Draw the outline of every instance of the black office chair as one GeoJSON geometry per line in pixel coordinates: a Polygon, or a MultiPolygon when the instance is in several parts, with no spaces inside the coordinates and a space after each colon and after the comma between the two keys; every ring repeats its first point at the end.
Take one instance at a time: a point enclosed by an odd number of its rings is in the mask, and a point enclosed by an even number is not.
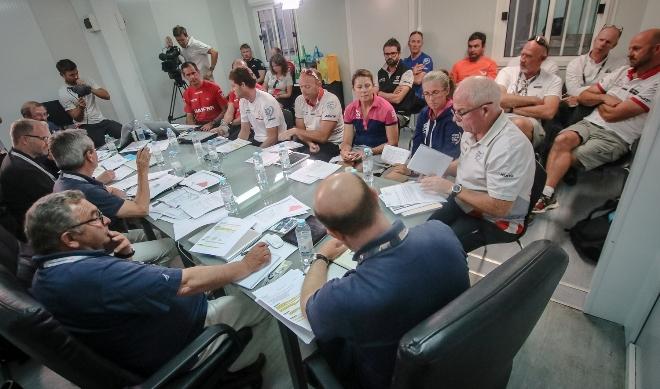
{"type": "Polygon", "coordinates": [[[51,121],[61,128],[68,126],[73,124],[73,120],[69,115],[64,109],[58,100],[54,100],[52,101],[42,102],[47,111],[49,115],[49,120],[51,121]]]}
{"type": "MultiPolygon", "coordinates": [[[[399,343],[391,389],[416,388],[506,388],[513,365],[513,359],[531,332],[545,308],[568,264],[568,256],[558,245],[547,240],[534,242],[499,266],[449,304],[406,333],[399,343]]],[[[321,388],[338,388],[342,387],[329,370],[328,365],[318,353],[305,361],[310,382],[321,388]]]]}
{"type": "Polygon", "coordinates": [[[141,377],[118,366],[112,362],[100,356],[70,335],[46,309],[29,295],[10,271],[0,264],[0,334],[28,355],[76,385],[85,388],[119,388],[133,386],[144,388],[158,388],[162,387],[183,388],[239,387],[250,386],[258,389],[261,384],[260,368],[263,363],[263,358],[238,372],[228,373],[227,369],[236,359],[252,336],[249,327],[237,332],[227,325],[221,324],[209,327],[191,343],[150,377],[141,377]],[[197,354],[221,335],[228,336],[215,353],[210,356],[195,369],[189,370],[191,363],[194,363],[197,354]]]}
{"type": "Polygon", "coordinates": [[[286,124],[288,129],[295,127],[295,118],[293,114],[289,109],[283,108],[282,110],[286,124]]]}

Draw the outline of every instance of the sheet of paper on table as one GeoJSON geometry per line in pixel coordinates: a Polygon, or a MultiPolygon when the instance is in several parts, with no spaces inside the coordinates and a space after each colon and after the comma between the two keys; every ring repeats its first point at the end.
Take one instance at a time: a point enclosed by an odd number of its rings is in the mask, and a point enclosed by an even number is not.
{"type": "MultiPolygon", "coordinates": [[[[255,287],[275,269],[287,258],[297,250],[297,247],[285,242],[282,246],[278,248],[268,245],[271,252],[271,261],[258,271],[237,282],[238,285],[248,289],[252,289],[255,287]]],[[[244,255],[239,255],[230,262],[238,261],[243,259],[244,255]]],[[[265,236],[257,240],[255,244],[259,242],[267,242],[265,236]]]]}
{"type": "Polygon", "coordinates": [[[108,158],[99,164],[105,169],[108,170],[114,170],[119,167],[125,164],[125,163],[129,161],[121,155],[120,154],[116,154],[109,158],[108,158]]]}
{"type": "Polygon", "coordinates": [[[442,203],[436,202],[432,202],[428,203],[421,203],[408,205],[398,206],[387,206],[395,215],[410,216],[416,214],[425,212],[437,209],[442,208],[442,203]]]}
{"type": "MultiPolygon", "coordinates": [[[[150,195],[150,200],[157,196],[161,193],[175,186],[184,179],[184,178],[165,173],[158,178],[149,181],[150,195]]],[[[130,196],[135,196],[137,193],[137,185],[125,192],[130,196]]]]}
{"type": "Polygon", "coordinates": [[[441,202],[445,202],[447,198],[435,193],[430,193],[423,190],[419,182],[408,182],[381,188],[380,196],[386,206],[391,207],[423,203],[441,202]]]}
{"type": "Polygon", "coordinates": [[[347,270],[354,270],[357,266],[357,261],[354,261],[353,258],[354,252],[348,248],[347,250],[334,260],[333,263],[346,269],[347,270]]]}
{"type": "Polygon", "coordinates": [[[97,156],[99,161],[102,161],[112,156],[114,152],[110,152],[107,148],[103,147],[96,150],[98,155],[97,156]]]}
{"type": "Polygon", "coordinates": [[[306,184],[310,184],[316,181],[327,177],[337,171],[342,166],[335,164],[328,163],[318,160],[308,160],[302,163],[306,164],[291,174],[289,178],[306,184]]]}
{"type": "Polygon", "coordinates": [[[189,251],[198,253],[222,257],[226,257],[227,255],[234,246],[246,233],[249,230],[253,223],[244,219],[232,217],[226,217],[219,222],[206,233],[189,251]]]}
{"type": "Polygon", "coordinates": [[[245,219],[249,219],[254,223],[254,229],[262,233],[276,223],[285,218],[305,214],[310,208],[298,200],[294,196],[290,195],[285,198],[269,206],[265,207],[249,216],[245,219]]]}
{"type": "Polygon", "coordinates": [[[149,216],[156,220],[164,220],[168,221],[173,220],[185,220],[190,219],[190,216],[182,210],[178,208],[172,207],[164,203],[160,202],[156,202],[155,204],[150,205],[149,216]]]}
{"type": "Polygon", "coordinates": [[[150,141],[151,140],[140,140],[142,141],[137,141],[133,142],[120,151],[122,153],[131,153],[136,152],[146,146],[150,141]]]}
{"type": "Polygon", "coordinates": [[[300,306],[300,292],[304,278],[304,274],[298,269],[292,269],[273,282],[254,291],[257,303],[258,303],[284,324],[301,339],[304,343],[309,344],[315,338],[308,321],[303,315],[300,306]]]}
{"type": "Polygon", "coordinates": [[[219,193],[209,193],[200,195],[196,200],[187,202],[180,205],[180,209],[182,210],[193,218],[198,218],[208,213],[213,210],[218,208],[224,205],[223,201],[219,193]]]}
{"type": "Polygon", "coordinates": [[[399,164],[405,164],[408,159],[410,155],[410,151],[406,149],[401,148],[390,145],[385,145],[385,146],[381,155],[381,159],[385,162],[392,165],[399,164]]]}
{"type": "MultiPolygon", "coordinates": [[[[133,170],[137,170],[137,167],[136,160],[134,159],[134,155],[130,155],[133,157],[133,159],[129,159],[125,164],[127,166],[133,169],[133,170]]],[[[155,158],[151,158],[149,164],[150,167],[155,165],[156,163],[156,162],[155,158]]]]}
{"type": "Polygon", "coordinates": [[[283,145],[286,148],[290,150],[296,149],[304,146],[300,142],[290,141],[291,140],[287,141],[281,142],[267,148],[263,149],[264,152],[274,153],[278,153],[281,146],[279,145],[283,145]]]}
{"type": "Polygon", "coordinates": [[[158,200],[172,207],[179,207],[184,204],[195,201],[199,198],[201,194],[199,192],[187,187],[180,187],[166,194],[158,200]]]}
{"type": "Polygon", "coordinates": [[[412,157],[407,166],[409,169],[421,174],[443,176],[452,161],[452,157],[442,153],[425,145],[421,144],[412,157]]]}
{"type": "Polygon", "coordinates": [[[135,170],[125,165],[122,165],[114,170],[115,174],[115,179],[112,181],[119,181],[129,176],[135,172],[135,170]]]}
{"type": "Polygon", "coordinates": [[[185,178],[181,183],[181,185],[186,186],[198,191],[202,191],[219,183],[221,178],[221,176],[215,173],[205,170],[201,170],[185,178]]]}
{"type": "MultiPolygon", "coordinates": [[[[279,155],[277,151],[273,152],[265,152],[263,150],[261,154],[264,165],[265,166],[270,166],[274,164],[279,161],[279,155]]],[[[251,156],[249,159],[244,162],[246,162],[252,164],[253,164],[253,159],[251,156]]]]}
{"type": "Polygon", "coordinates": [[[238,149],[251,144],[251,142],[247,140],[240,139],[236,139],[234,140],[220,145],[215,148],[217,152],[226,154],[234,151],[238,149]]]}
{"type": "Polygon", "coordinates": [[[175,240],[179,240],[196,230],[207,225],[216,223],[228,216],[228,212],[224,207],[210,212],[197,219],[178,220],[173,223],[174,237],[175,240]]]}
{"type": "MultiPolygon", "coordinates": [[[[121,190],[126,190],[137,185],[138,179],[137,173],[136,175],[132,176],[120,181],[111,184],[110,186],[114,187],[121,190]]],[[[148,178],[151,181],[159,178],[169,173],[171,169],[167,170],[149,173],[148,178]]]]}

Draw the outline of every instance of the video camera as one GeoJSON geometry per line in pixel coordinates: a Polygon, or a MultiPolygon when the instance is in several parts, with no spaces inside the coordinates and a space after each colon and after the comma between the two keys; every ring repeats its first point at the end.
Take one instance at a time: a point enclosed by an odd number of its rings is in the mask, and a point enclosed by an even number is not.
{"type": "Polygon", "coordinates": [[[73,93],[74,93],[80,98],[84,97],[90,94],[92,90],[91,86],[86,85],[82,84],[84,85],[76,85],[68,87],[67,89],[73,93]]]}
{"type": "Polygon", "coordinates": [[[162,61],[161,66],[162,71],[168,73],[170,79],[174,80],[178,86],[184,86],[185,84],[180,71],[181,60],[179,59],[181,53],[179,48],[176,46],[171,46],[157,56],[162,61]]]}

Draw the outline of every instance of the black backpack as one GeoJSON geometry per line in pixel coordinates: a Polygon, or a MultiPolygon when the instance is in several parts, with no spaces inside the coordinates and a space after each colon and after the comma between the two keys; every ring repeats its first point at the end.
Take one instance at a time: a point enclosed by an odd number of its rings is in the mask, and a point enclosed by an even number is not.
{"type": "Polygon", "coordinates": [[[619,199],[609,199],[602,205],[591,211],[585,219],[579,221],[571,228],[567,230],[574,246],[579,255],[585,259],[597,262],[599,258],[605,242],[611,223],[611,219],[618,205],[619,199]]]}

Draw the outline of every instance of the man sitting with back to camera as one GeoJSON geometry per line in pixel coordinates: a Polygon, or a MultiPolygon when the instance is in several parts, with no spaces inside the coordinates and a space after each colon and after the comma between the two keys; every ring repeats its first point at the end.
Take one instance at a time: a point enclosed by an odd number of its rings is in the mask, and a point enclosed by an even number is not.
{"type": "Polygon", "coordinates": [[[279,134],[279,140],[287,140],[294,137],[306,144],[300,151],[304,153],[310,153],[312,159],[318,159],[328,162],[334,157],[339,155],[339,146],[342,142],[344,125],[342,109],[338,97],[322,87],[321,74],[315,69],[303,69],[300,74],[299,81],[301,93],[295,100],[295,107],[296,127],[287,130],[279,134]]]}
{"type": "Polygon", "coordinates": [[[300,298],[302,312],[308,319],[322,353],[346,387],[377,388],[389,388],[392,376],[398,344],[402,336],[420,322],[453,300],[469,287],[468,270],[464,252],[457,238],[446,225],[437,221],[430,221],[408,229],[400,219],[391,223],[380,208],[377,194],[359,176],[349,173],[338,173],[322,181],[317,190],[314,201],[314,212],[333,238],[321,246],[305,277],[300,298]],[[328,267],[347,247],[355,252],[353,259],[357,261],[356,269],[348,272],[341,278],[328,280],[328,267]]]}
{"type": "Polygon", "coordinates": [[[205,131],[209,131],[216,126],[220,124],[228,105],[227,101],[224,97],[221,88],[212,81],[202,79],[196,64],[192,62],[186,62],[181,65],[181,72],[190,86],[183,92],[184,108],[186,115],[186,124],[192,125],[193,124],[200,126],[200,130],[205,131]]]}
{"type": "MultiPolygon", "coordinates": [[[[184,269],[147,265],[122,259],[130,256],[134,250],[127,238],[118,232],[109,230],[109,219],[79,191],[70,190],[51,194],[40,199],[27,211],[25,232],[35,251],[34,261],[39,264],[30,292],[63,326],[73,336],[102,356],[135,374],[146,377],[152,374],[198,336],[206,326],[223,323],[239,329],[256,325],[269,316],[242,293],[208,300],[204,292],[214,290],[241,279],[256,271],[270,261],[270,251],[264,243],[257,244],[242,260],[216,266],[197,266],[184,269]]],[[[230,368],[235,370],[243,367],[257,357],[256,342],[252,341],[230,368]]],[[[197,357],[201,362],[212,354],[224,339],[220,337],[197,357]]],[[[260,356],[259,365],[263,366],[264,358],[260,356]]]]}
{"type": "MultiPolygon", "coordinates": [[[[92,177],[93,173],[98,165],[98,157],[90,138],[82,130],[64,130],[55,134],[51,140],[50,147],[51,152],[58,166],[62,171],[53,188],[53,192],[59,192],[73,189],[82,191],[88,200],[100,209],[103,214],[115,222],[119,219],[147,217],[149,211],[150,195],[149,190],[148,173],[150,156],[148,148],[144,148],[138,152],[136,160],[138,181],[136,194],[134,200],[126,199],[126,193],[111,186],[107,186],[92,177]]],[[[143,262],[155,262],[164,263],[175,257],[177,253],[174,241],[169,238],[147,241],[147,236],[141,229],[129,230],[128,236],[129,240],[134,243],[135,252],[132,260],[143,262]]]]}

